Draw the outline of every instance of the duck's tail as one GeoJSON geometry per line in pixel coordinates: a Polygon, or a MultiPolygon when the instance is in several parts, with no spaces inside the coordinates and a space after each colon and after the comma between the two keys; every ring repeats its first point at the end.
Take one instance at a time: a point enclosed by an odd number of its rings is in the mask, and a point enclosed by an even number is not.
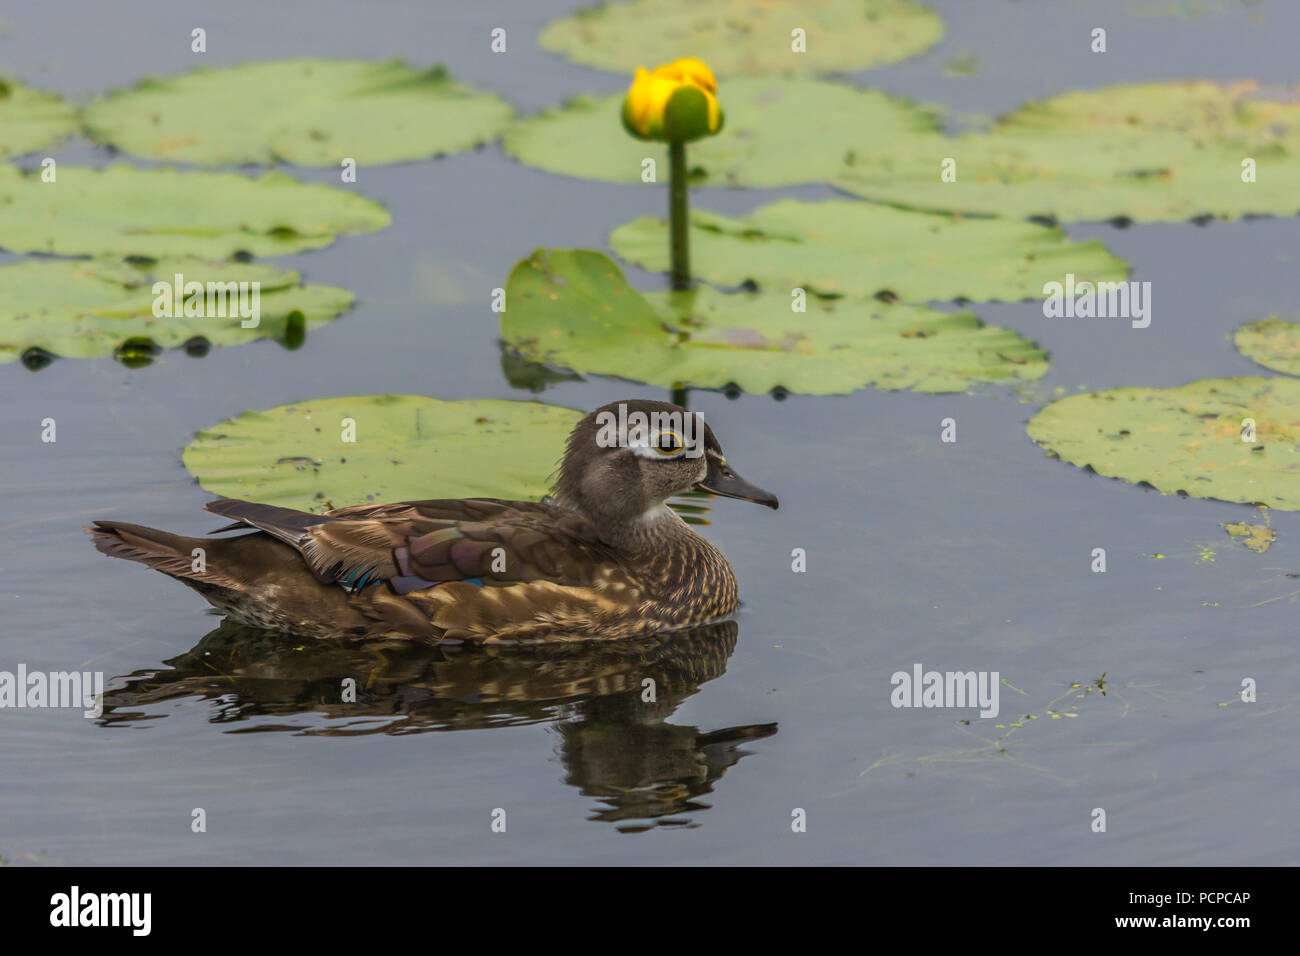
{"type": "Polygon", "coordinates": [[[93,527],[86,528],[96,548],[107,555],[141,563],[190,585],[201,591],[211,588],[242,590],[241,582],[223,572],[210,561],[214,540],[188,537],[140,525],[110,520],[96,520],[93,527]]]}
{"type": "Polygon", "coordinates": [[[369,591],[369,601],[355,606],[344,589],[317,581],[294,548],[260,531],[223,538],[194,538],[115,520],[99,520],[87,529],[97,550],[107,555],[143,564],[187,584],[219,610],[246,624],[311,636],[366,636],[371,633],[426,637],[434,634],[431,625],[412,605],[376,588],[369,591]]]}

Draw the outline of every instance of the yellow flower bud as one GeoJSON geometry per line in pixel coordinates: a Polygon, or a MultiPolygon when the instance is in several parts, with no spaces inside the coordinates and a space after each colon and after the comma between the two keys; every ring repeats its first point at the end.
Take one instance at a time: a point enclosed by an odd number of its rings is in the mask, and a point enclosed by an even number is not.
{"type": "Polygon", "coordinates": [[[687,142],[717,133],[723,126],[723,115],[716,98],[716,80],[707,66],[696,58],[683,58],[650,71],[638,68],[623,105],[623,123],[628,132],[639,138],[677,142],[687,142]]]}
{"type": "Polygon", "coordinates": [[[681,58],[670,64],[656,68],[655,74],[669,77],[685,82],[690,82],[712,93],[716,93],[716,80],[710,69],[701,61],[695,58],[681,58]]]}

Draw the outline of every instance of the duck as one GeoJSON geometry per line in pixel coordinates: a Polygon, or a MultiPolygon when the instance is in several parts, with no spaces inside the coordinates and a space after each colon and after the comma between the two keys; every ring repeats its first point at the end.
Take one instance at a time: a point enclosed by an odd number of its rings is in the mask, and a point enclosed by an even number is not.
{"type": "Polygon", "coordinates": [[[625,400],[604,405],[583,417],[572,429],[550,493],[540,501],[475,498],[353,505],[319,514],[231,498],[210,501],[205,509],[232,522],[203,537],[190,537],[116,520],[97,520],[86,529],[99,552],[148,566],[188,585],[222,613],[240,624],[312,638],[403,639],[440,644],[519,644],[622,639],[700,626],[730,618],[738,607],[738,581],[725,556],[666,504],[672,497],[696,490],[778,509],[778,497],[745,481],[735,472],[702,414],[665,401],[625,400]]]}

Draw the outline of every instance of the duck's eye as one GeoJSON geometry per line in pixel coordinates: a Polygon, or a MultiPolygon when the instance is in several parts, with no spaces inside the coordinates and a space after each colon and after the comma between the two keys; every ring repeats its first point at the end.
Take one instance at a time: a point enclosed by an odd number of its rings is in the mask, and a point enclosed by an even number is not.
{"type": "Polygon", "coordinates": [[[684,447],[682,440],[676,433],[669,431],[663,431],[656,438],[653,446],[657,452],[665,456],[673,455],[681,451],[684,447]]]}

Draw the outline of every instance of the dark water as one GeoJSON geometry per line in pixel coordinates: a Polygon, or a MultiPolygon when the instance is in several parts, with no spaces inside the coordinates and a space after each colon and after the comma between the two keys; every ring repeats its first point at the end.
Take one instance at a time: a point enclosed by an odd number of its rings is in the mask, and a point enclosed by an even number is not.
{"type": "MultiPolygon", "coordinates": [[[[1237,324],[1273,313],[1294,316],[1298,218],[1232,224],[1071,227],[1074,237],[1098,236],[1153,284],[1153,326],[1047,322],[1035,304],[981,305],[978,314],[1043,343],[1054,363],[1034,393],[928,396],[867,390],[839,398],[692,395],[746,476],[781,495],[780,512],[720,501],[707,532],[735,565],[745,603],[735,626],[574,658],[387,647],[321,648],[221,625],[185,587],[93,552],[79,528],[93,517],[121,517],[191,534],[213,527],[178,455],[195,430],[242,411],[323,395],[408,391],[443,397],[527,397],[503,379],[489,293],[536,245],[601,247],[613,225],[660,211],[663,197],[640,189],[557,178],[513,164],[495,147],[441,161],[363,170],[357,188],[394,209],[391,229],[276,262],[357,292],[358,307],[291,354],[268,341],[191,359],[175,351],[142,371],[105,361],[60,361],[34,375],[15,363],[0,368],[0,621],[0,669],[100,669],[114,679],[104,722],[70,711],[4,711],[0,728],[0,855],[14,863],[999,863],[1104,864],[1296,862],[1298,519],[1273,512],[1278,542],[1263,556],[1231,544],[1218,523],[1255,519],[1253,508],[1148,493],[1045,458],[1023,427],[1055,388],[1172,385],[1203,377],[1259,373],[1224,337],[1237,324]],[[960,725],[954,711],[892,709],[889,676],[918,662],[936,670],[998,670],[1005,680],[1000,718],[960,725]],[[366,689],[359,707],[332,704],[344,675],[366,689]],[[659,680],[658,704],[639,703],[642,676],[659,680]],[[959,442],[939,444],[938,422],[957,418],[959,442]],[[1109,573],[1089,573],[1092,548],[1107,548],[1109,573]],[[1003,742],[990,727],[1035,714],[1003,742]],[[1259,682],[1257,704],[1236,700],[1245,677],[1259,682]],[[58,443],[39,442],[43,417],[57,418],[58,443]],[[807,549],[808,573],[790,572],[794,547],[807,549]],[[1108,833],[1090,832],[1094,807],[1108,811],[1108,833]],[[207,833],[189,832],[194,807],[207,811],[207,833]],[[507,810],[507,833],[490,832],[492,809],[507,810]],[[808,832],[791,833],[792,809],[807,811],[808,832]],[[1105,691],[1069,690],[1106,674],[1105,691]]],[[[82,2],[1,5],[0,70],[74,98],[194,66],[188,31],[208,29],[207,66],[293,55],[404,56],[417,63],[438,62],[529,112],[578,93],[618,90],[625,79],[569,65],[534,48],[535,31],[573,3],[82,2]],[[509,54],[491,55],[486,39],[494,26],[508,28],[509,54]]],[[[948,2],[946,42],[922,58],[853,78],[905,96],[949,104],[957,117],[1008,110],[1024,98],[1119,82],[1200,76],[1293,82],[1300,9],[1291,3],[948,2]],[[977,55],[977,77],[943,76],[943,63],[977,55]],[[1092,26],[1109,28],[1111,54],[1083,52],[1092,26]],[[1197,16],[1146,16],[1181,5],[1197,16]]],[[[581,407],[660,391],[597,379],[548,389],[546,401],[581,407]]],[[[829,196],[814,189],[697,192],[696,205],[735,215],[780,196],[829,196]]],[[[106,162],[104,154],[76,140],[55,154],[61,162],[106,162]]],[[[330,170],[291,170],[306,181],[333,181],[330,170]]]]}

